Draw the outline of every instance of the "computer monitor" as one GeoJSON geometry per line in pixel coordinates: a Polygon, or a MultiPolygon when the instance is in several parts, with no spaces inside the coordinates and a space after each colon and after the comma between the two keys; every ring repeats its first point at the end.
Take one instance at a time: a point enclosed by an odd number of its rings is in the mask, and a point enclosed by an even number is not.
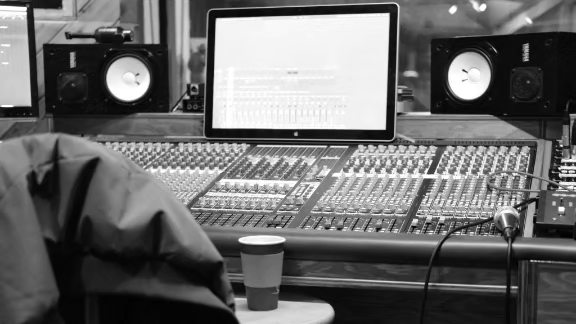
{"type": "Polygon", "coordinates": [[[398,4],[380,4],[214,9],[208,12],[208,40],[206,84],[205,132],[206,138],[233,139],[356,141],[392,141],[395,135],[395,111],[397,86],[398,4]]]}
{"type": "Polygon", "coordinates": [[[0,1],[0,117],[25,117],[38,116],[36,63],[35,34],[32,3],[28,1],[0,1]]]}

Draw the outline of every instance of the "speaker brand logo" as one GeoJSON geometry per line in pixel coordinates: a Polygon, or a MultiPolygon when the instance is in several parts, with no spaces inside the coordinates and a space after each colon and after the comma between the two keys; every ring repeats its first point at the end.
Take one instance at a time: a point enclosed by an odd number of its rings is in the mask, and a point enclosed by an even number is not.
{"type": "Polygon", "coordinates": [[[70,69],[73,69],[77,67],[76,54],[76,52],[75,51],[71,51],[69,54],[69,63],[70,69]]]}
{"type": "Polygon", "coordinates": [[[522,62],[524,62],[525,63],[530,61],[530,44],[528,43],[524,43],[522,46],[522,62]]]}

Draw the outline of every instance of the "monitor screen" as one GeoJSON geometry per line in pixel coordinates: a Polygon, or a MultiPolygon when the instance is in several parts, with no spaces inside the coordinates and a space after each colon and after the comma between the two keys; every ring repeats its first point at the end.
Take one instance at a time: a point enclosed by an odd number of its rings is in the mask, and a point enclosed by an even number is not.
{"type": "Polygon", "coordinates": [[[223,9],[211,10],[208,15],[208,51],[205,134],[210,138],[233,138],[388,141],[394,139],[395,123],[397,43],[398,35],[398,7],[394,4],[375,4],[371,5],[357,5],[223,9]]]}
{"type": "Polygon", "coordinates": [[[32,9],[30,3],[23,2],[1,1],[0,6],[0,117],[22,117],[38,115],[37,105],[36,72],[36,55],[34,41],[34,29],[32,9]]]}

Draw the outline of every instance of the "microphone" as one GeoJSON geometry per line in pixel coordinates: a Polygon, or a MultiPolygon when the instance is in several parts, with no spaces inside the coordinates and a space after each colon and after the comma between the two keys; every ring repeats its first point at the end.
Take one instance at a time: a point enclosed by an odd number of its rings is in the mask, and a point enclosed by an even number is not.
{"type": "Polygon", "coordinates": [[[108,43],[121,44],[125,42],[129,42],[133,40],[134,36],[133,31],[128,29],[124,29],[118,26],[119,27],[100,27],[95,30],[94,34],[85,34],[77,33],[65,32],[66,39],[81,38],[93,38],[99,43],[108,43]]]}
{"type": "Polygon", "coordinates": [[[514,238],[518,229],[519,225],[520,219],[518,211],[514,208],[510,206],[503,207],[499,207],[494,216],[494,221],[497,228],[502,232],[504,237],[507,241],[514,238]]]}

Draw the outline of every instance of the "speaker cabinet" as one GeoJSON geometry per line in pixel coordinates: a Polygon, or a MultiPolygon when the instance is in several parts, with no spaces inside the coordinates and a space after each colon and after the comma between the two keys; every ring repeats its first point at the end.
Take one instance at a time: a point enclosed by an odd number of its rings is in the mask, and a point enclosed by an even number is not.
{"type": "Polygon", "coordinates": [[[123,44],[44,44],[45,89],[46,110],[54,114],[80,115],[85,114],[126,114],[140,112],[168,112],[169,108],[168,67],[168,55],[166,47],[161,45],[123,44]]]}
{"type": "Polygon", "coordinates": [[[537,116],[557,115],[563,112],[569,99],[576,98],[576,34],[561,32],[548,33],[522,34],[510,35],[433,39],[431,43],[431,113],[513,115],[537,116]]]}

